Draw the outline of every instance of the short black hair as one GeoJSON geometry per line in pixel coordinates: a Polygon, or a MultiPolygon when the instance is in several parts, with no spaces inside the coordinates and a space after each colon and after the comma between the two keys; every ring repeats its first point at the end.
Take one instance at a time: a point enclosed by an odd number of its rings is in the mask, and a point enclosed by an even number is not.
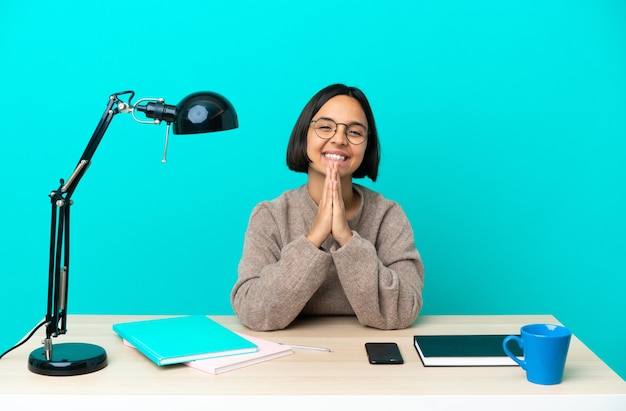
{"type": "Polygon", "coordinates": [[[342,84],[334,84],[324,88],[314,95],[304,108],[296,122],[291,134],[287,149],[287,164],[290,170],[307,173],[311,161],[307,154],[307,136],[310,123],[314,116],[321,108],[327,102],[332,98],[341,95],[345,95],[356,99],[360,104],[365,114],[368,125],[368,134],[363,162],[353,175],[354,178],[360,178],[369,177],[372,181],[376,181],[380,157],[380,147],[374,117],[369,103],[365,95],[360,89],[342,84]]]}

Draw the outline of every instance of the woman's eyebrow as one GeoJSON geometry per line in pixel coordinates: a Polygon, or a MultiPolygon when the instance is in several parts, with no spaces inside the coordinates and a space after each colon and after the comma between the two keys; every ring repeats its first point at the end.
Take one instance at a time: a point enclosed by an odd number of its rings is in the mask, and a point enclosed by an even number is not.
{"type": "MultiPolygon", "coordinates": [[[[346,123],[341,123],[330,117],[321,117],[317,120],[330,120],[336,123],[337,124],[344,124],[346,123]]],[[[349,126],[350,125],[359,125],[365,128],[368,128],[364,124],[358,121],[354,121],[346,124],[349,126]]]]}

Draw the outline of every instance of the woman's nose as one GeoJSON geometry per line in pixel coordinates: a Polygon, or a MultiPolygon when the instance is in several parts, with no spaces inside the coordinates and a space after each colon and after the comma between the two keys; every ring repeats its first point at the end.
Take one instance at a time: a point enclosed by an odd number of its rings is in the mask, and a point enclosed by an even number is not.
{"type": "Polygon", "coordinates": [[[344,144],[344,145],[348,143],[347,134],[347,125],[342,123],[338,123],[337,126],[337,130],[336,128],[335,133],[331,139],[332,140],[339,144],[344,144]]]}

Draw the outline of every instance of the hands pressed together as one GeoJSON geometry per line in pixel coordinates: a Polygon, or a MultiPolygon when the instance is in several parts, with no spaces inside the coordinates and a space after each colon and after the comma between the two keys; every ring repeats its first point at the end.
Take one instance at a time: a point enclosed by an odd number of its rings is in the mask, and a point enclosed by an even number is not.
{"type": "Polygon", "coordinates": [[[342,195],[341,182],[338,170],[338,165],[335,163],[329,163],[327,169],[322,197],[318,206],[318,212],[312,228],[307,237],[310,241],[318,247],[331,235],[342,246],[349,241],[352,236],[352,232],[348,224],[345,208],[345,204],[342,195]]]}

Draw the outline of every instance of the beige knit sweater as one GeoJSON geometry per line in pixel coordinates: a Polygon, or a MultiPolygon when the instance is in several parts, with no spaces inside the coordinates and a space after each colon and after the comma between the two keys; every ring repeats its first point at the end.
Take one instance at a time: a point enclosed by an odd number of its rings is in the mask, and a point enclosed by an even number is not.
{"type": "Polygon", "coordinates": [[[286,328],[298,315],[355,315],[361,324],[381,329],[405,328],[412,324],[421,309],[424,278],[423,264],[415,246],[412,228],[403,210],[398,204],[363,186],[353,185],[362,199],[360,209],[349,221],[354,236],[341,248],[330,236],[319,249],[306,238],[316,217],[317,206],[309,195],[306,184],[296,189],[287,191],[274,200],[261,202],[252,211],[246,233],[242,257],[238,269],[238,279],[232,291],[231,300],[234,311],[242,323],[253,330],[273,330],[286,328]]]}

